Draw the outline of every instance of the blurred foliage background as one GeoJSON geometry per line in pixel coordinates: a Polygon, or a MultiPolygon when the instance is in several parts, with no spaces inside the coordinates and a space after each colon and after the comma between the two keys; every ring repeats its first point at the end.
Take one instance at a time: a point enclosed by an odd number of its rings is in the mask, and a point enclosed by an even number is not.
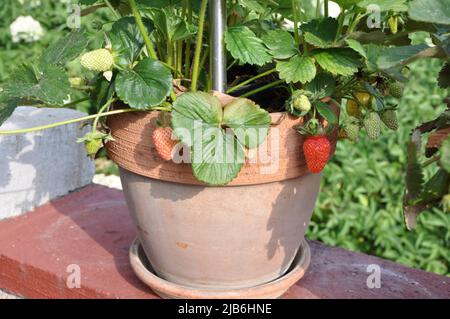
{"type": "MultiPolygon", "coordinates": [[[[378,142],[369,141],[366,136],[361,135],[361,139],[357,143],[339,142],[335,156],[325,170],[323,183],[317,207],[307,235],[311,239],[315,239],[330,245],[337,246],[378,256],[410,266],[445,275],[450,275],[450,215],[436,209],[421,215],[416,230],[410,233],[404,227],[402,213],[402,203],[406,157],[406,144],[411,130],[422,122],[434,119],[445,107],[441,100],[449,94],[436,86],[436,77],[442,65],[439,61],[430,60],[416,63],[411,68],[411,80],[407,86],[404,97],[398,102],[399,108],[400,129],[396,133],[386,132],[378,142]]],[[[42,49],[66,31],[66,22],[70,0],[3,0],[0,9],[0,85],[8,76],[14,76],[14,67],[20,63],[38,57],[42,49]],[[31,16],[41,24],[44,30],[44,36],[37,41],[29,43],[12,43],[9,25],[19,16],[31,16]]],[[[82,26],[100,41],[102,37],[101,32],[97,32],[110,17],[110,12],[106,9],[100,9],[95,14],[82,19],[82,26]]],[[[98,171],[105,174],[117,174],[117,167],[101,158],[97,164],[98,171]]],[[[69,69],[73,69],[74,74],[79,71],[78,63],[69,64],[69,69]]],[[[90,105],[82,104],[80,110],[89,111],[90,105]]],[[[92,41],[91,46],[97,48],[96,41],[92,41]]]]}
{"type": "MultiPolygon", "coordinates": [[[[410,132],[420,123],[434,119],[445,109],[443,100],[449,93],[437,87],[436,77],[443,63],[436,60],[426,60],[414,64],[411,68],[410,81],[407,86],[403,97],[398,103],[400,129],[396,132],[385,131],[378,141],[372,142],[363,133],[357,143],[343,141],[339,142],[335,156],[324,172],[324,179],[318,203],[307,236],[311,239],[316,239],[334,246],[340,246],[351,250],[363,252],[399,262],[406,265],[445,275],[450,274],[450,215],[438,209],[428,211],[419,216],[417,228],[412,232],[407,231],[403,223],[402,203],[406,162],[406,146],[410,132]]],[[[431,176],[433,167],[426,172],[431,176]]]]}

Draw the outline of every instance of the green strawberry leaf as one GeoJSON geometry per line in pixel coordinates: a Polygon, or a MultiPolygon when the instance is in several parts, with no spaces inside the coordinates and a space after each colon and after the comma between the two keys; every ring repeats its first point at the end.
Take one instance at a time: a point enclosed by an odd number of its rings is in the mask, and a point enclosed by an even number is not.
{"type": "Polygon", "coordinates": [[[444,65],[439,74],[438,81],[439,86],[442,88],[450,88],[450,63],[448,63],[444,65]]]}
{"type": "Polygon", "coordinates": [[[175,14],[174,9],[169,8],[156,9],[154,8],[147,11],[156,28],[156,32],[160,33],[163,38],[170,42],[172,42],[185,39],[194,35],[195,35],[198,29],[194,24],[189,24],[179,16],[175,14]]]}
{"type": "Polygon", "coordinates": [[[356,4],[357,4],[363,0],[335,0],[333,1],[339,5],[339,6],[344,8],[348,8],[356,4]]]}
{"type": "MultiPolygon", "coordinates": [[[[136,0],[138,8],[142,9],[151,8],[164,8],[168,6],[168,1],[166,0],[136,0]]],[[[180,2],[182,0],[178,0],[174,1],[171,1],[172,3],[176,2],[180,2]]]]}
{"type": "Polygon", "coordinates": [[[298,53],[297,47],[294,39],[290,33],[286,31],[278,29],[279,30],[271,30],[266,33],[262,38],[263,42],[268,48],[270,53],[274,58],[279,59],[287,59],[298,53]]]}
{"type": "Polygon", "coordinates": [[[244,98],[236,99],[228,104],[224,108],[223,123],[228,127],[232,128],[236,136],[242,145],[250,149],[255,148],[261,144],[265,139],[268,133],[271,120],[269,113],[266,110],[262,109],[252,101],[244,98]]]}
{"type": "Polygon", "coordinates": [[[264,45],[261,39],[259,39],[251,29],[245,26],[239,26],[235,27],[232,27],[227,30],[225,34],[225,40],[227,49],[235,59],[239,60],[240,64],[249,64],[261,66],[271,61],[272,59],[264,45]]]}
{"type": "Polygon", "coordinates": [[[316,75],[316,67],[313,58],[305,56],[299,56],[297,55],[287,61],[278,61],[276,67],[279,73],[280,78],[284,80],[288,83],[295,83],[299,82],[304,83],[311,81],[316,75]]]}
{"type": "Polygon", "coordinates": [[[20,99],[16,98],[10,98],[6,96],[2,95],[0,95],[0,126],[11,116],[14,111],[18,106],[20,102],[20,99]]]}
{"type": "MultiPolygon", "coordinates": [[[[111,30],[108,34],[108,37],[111,43],[115,58],[115,63],[124,67],[128,67],[136,60],[144,46],[144,41],[137,25],[133,17],[125,17],[116,21],[112,26],[111,30]]],[[[149,35],[153,29],[153,25],[150,20],[144,18],[143,21],[149,35]]]]}
{"type": "Polygon", "coordinates": [[[425,205],[441,199],[445,195],[448,193],[450,184],[450,175],[447,171],[443,169],[439,169],[430,179],[425,185],[423,192],[421,196],[419,204],[423,204],[425,205]]]}
{"type": "Polygon", "coordinates": [[[191,157],[193,174],[198,180],[211,185],[224,185],[228,183],[238,175],[243,163],[243,148],[236,140],[233,135],[228,134],[222,129],[221,124],[223,116],[222,106],[219,100],[215,97],[209,94],[202,92],[192,92],[181,95],[174,104],[171,116],[171,125],[176,136],[185,144],[191,147],[191,157]],[[237,154],[238,158],[229,157],[237,154]],[[242,159],[238,162],[239,157],[242,159]]]}
{"type": "Polygon", "coordinates": [[[236,99],[223,108],[218,98],[203,92],[192,92],[181,95],[174,104],[171,115],[171,125],[175,135],[185,144],[190,147],[193,173],[198,180],[210,185],[226,185],[235,178],[241,169],[245,158],[244,146],[255,147],[263,142],[270,125],[270,118],[268,113],[249,100],[245,99],[236,99]],[[255,137],[253,131],[264,132],[255,137]]]}
{"type": "Polygon", "coordinates": [[[227,184],[237,176],[241,169],[245,160],[245,154],[243,148],[236,139],[233,134],[229,134],[221,128],[213,127],[204,131],[201,140],[197,141],[192,149],[191,157],[193,174],[199,180],[207,184],[218,186],[227,184]]]}
{"type": "Polygon", "coordinates": [[[366,54],[366,63],[368,70],[368,71],[373,72],[379,70],[377,62],[380,55],[384,48],[380,46],[373,44],[369,44],[364,46],[364,47],[366,54]]]}
{"type": "Polygon", "coordinates": [[[67,75],[62,69],[54,65],[48,64],[41,64],[37,66],[29,64],[24,64],[15,71],[14,77],[10,82],[5,85],[4,90],[7,95],[11,97],[22,98],[28,98],[40,101],[50,105],[62,105],[72,91],[71,90],[67,75]]]}
{"type": "Polygon", "coordinates": [[[334,92],[336,87],[334,77],[329,74],[325,73],[320,73],[309,83],[305,84],[305,89],[312,93],[316,99],[320,99],[331,96],[334,92]]]}
{"type": "Polygon", "coordinates": [[[92,104],[98,108],[101,108],[107,101],[111,99],[114,94],[114,85],[116,74],[112,78],[111,82],[106,79],[102,74],[97,74],[93,80],[91,85],[95,88],[91,95],[92,104]]]}
{"type": "Polygon", "coordinates": [[[320,20],[316,19],[301,26],[301,30],[305,33],[304,34],[305,41],[314,46],[320,48],[329,48],[335,46],[335,41],[336,35],[338,28],[338,21],[335,19],[330,17],[320,20]]]}
{"type": "Polygon", "coordinates": [[[366,51],[364,47],[361,43],[356,40],[352,39],[346,39],[346,42],[349,47],[360,54],[362,56],[367,59],[367,55],[366,51]]]}
{"type": "Polygon", "coordinates": [[[360,61],[360,57],[358,53],[351,49],[341,48],[335,48],[337,49],[317,50],[314,53],[314,57],[319,65],[325,70],[335,75],[351,76],[358,71],[358,69],[361,65],[360,61]]]}
{"type": "Polygon", "coordinates": [[[219,100],[215,97],[209,94],[202,92],[190,92],[179,96],[173,105],[173,108],[171,114],[171,125],[174,131],[174,133],[182,142],[188,146],[192,146],[194,142],[195,130],[204,130],[211,127],[220,127],[223,115],[222,106],[219,100]]]}
{"type": "Polygon", "coordinates": [[[142,59],[132,70],[121,70],[117,76],[115,83],[117,95],[132,108],[139,109],[148,109],[154,106],[160,105],[166,98],[169,95],[172,88],[172,76],[170,70],[160,62],[151,58],[142,59]]]}
{"type": "Polygon", "coordinates": [[[407,148],[407,164],[406,181],[407,201],[413,201],[418,198],[421,193],[422,193],[424,181],[423,170],[421,165],[419,161],[419,154],[421,147],[420,133],[417,129],[413,134],[411,139],[408,143],[407,148]]]}
{"type": "MultiPolygon", "coordinates": [[[[292,0],[279,0],[275,1],[271,0],[266,2],[271,9],[272,7],[272,11],[281,14],[285,18],[289,19],[293,22],[292,0]]],[[[305,0],[296,0],[300,9],[299,16],[305,21],[313,20],[316,16],[316,12],[315,1],[305,0]]]]}
{"type": "Polygon", "coordinates": [[[265,13],[266,9],[256,0],[239,0],[239,4],[244,7],[256,12],[257,13],[265,13]]]}
{"type": "Polygon", "coordinates": [[[450,172],[450,136],[446,138],[446,139],[443,143],[440,149],[441,155],[440,163],[443,169],[444,168],[449,174],[450,172]]]}
{"type": "Polygon", "coordinates": [[[423,170],[419,160],[421,145],[421,135],[419,130],[415,130],[412,135],[411,139],[407,145],[407,153],[406,184],[406,188],[403,203],[403,212],[405,225],[409,231],[415,226],[418,215],[424,210],[424,206],[416,206],[413,202],[419,199],[424,187],[424,179],[423,170]]]}
{"type": "Polygon", "coordinates": [[[385,12],[390,11],[399,12],[403,12],[408,10],[408,5],[406,4],[407,0],[363,0],[358,3],[358,6],[363,9],[367,9],[370,6],[377,6],[377,9],[381,10],[378,12],[385,12]]]}
{"type": "Polygon", "coordinates": [[[40,59],[43,64],[49,64],[62,65],[77,58],[84,50],[88,43],[88,39],[83,32],[78,30],[79,31],[73,31],[64,37],[49,46],[44,52],[40,59]]]}
{"type": "Polygon", "coordinates": [[[426,45],[416,45],[412,46],[405,46],[386,48],[379,53],[377,60],[377,64],[378,68],[383,69],[388,69],[399,65],[403,63],[409,59],[413,56],[423,51],[429,47],[426,45]]]}
{"type": "Polygon", "coordinates": [[[448,0],[414,0],[409,3],[409,7],[408,12],[410,18],[414,20],[433,23],[437,24],[441,24],[450,25],[450,6],[448,0]]]}
{"type": "Polygon", "coordinates": [[[100,0],[78,0],[79,4],[84,5],[91,5],[97,2],[98,1],[100,0]]]}
{"type": "Polygon", "coordinates": [[[330,107],[328,104],[320,101],[317,101],[315,105],[316,109],[323,118],[332,126],[336,125],[338,122],[338,118],[336,114],[330,107]]]}

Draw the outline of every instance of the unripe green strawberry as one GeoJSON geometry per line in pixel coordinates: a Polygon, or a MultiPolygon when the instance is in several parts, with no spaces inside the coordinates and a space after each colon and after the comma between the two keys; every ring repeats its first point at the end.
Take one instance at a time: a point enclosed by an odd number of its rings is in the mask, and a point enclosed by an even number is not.
{"type": "Polygon", "coordinates": [[[85,148],[87,155],[91,157],[91,158],[95,158],[95,157],[98,152],[103,146],[103,141],[110,141],[114,139],[108,134],[102,133],[104,132],[95,131],[87,133],[84,137],[78,139],[77,142],[80,143],[84,143],[85,148]]]}
{"type": "Polygon", "coordinates": [[[303,95],[301,95],[294,97],[293,101],[293,105],[295,109],[301,112],[308,112],[311,108],[311,104],[307,96],[302,94],[303,95]]]}
{"type": "Polygon", "coordinates": [[[392,16],[388,19],[388,23],[390,30],[392,34],[397,34],[398,32],[398,16],[392,16]]]}
{"type": "Polygon", "coordinates": [[[363,122],[366,132],[368,136],[371,140],[377,140],[379,137],[381,133],[381,120],[379,114],[375,112],[371,112],[367,114],[368,115],[364,118],[363,122]]]}
{"type": "Polygon", "coordinates": [[[381,118],[383,122],[386,126],[387,127],[392,130],[395,131],[398,129],[398,122],[397,115],[395,110],[386,110],[381,114],[381,118]]]}
{"type": "Polygon", "coordinates": [[[450,194],[445,195],[442,199],[442,204],[444,209],[444,213],[445,212],[449,213],[450,211],[450,194]]]}
{"type": "Polygon", "coordinates": [[[349,139],[354,142],[356,142],[358,139],[359,134],[360,130],[360,126],[356,123],[347,123],[344,128],[348,138],[349,139]]]}
{"type": "Polygon", "coordinates": [[[391,82],[388,86],[389,91],[390,95],[396,98],[401,98],[403,95],[404,88],[403,87],[400,83],[396,82],[391,82]]]}
{"type": "Polygon", "coordinates": [[[72,88],[73,87],[79,87],[83,85],[84,85],[84,80],[82,78],[78,77],[71,77],[70,79],[69,77],[69,82],[72,88]]]}
{"type": "Polygon", "coordinates": [[[98,152],[103,146],[103,141],[100,139],[95,139],[93,140],[86,140],[84,143],[87,154],[89,156],[92,158],[94,158],[98,152]]]}
{"type": "Polygon", "coordinates": [[[114,63],[113,56],[109,50],[101,48],[103,49],[99,49],[85,53],[81,58],[81,65],[89,70],[99,72],[104,72],[112,69],[113,63],[114,63]]]}

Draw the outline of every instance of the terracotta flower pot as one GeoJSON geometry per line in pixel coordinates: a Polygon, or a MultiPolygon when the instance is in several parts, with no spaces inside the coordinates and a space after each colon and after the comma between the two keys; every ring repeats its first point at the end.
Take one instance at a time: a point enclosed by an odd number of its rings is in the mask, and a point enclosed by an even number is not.
{"type": "MultiPolygon", "coordinates": [[[[258,157],[255,161],[250,154],[238,177],[225,187],[212,187],[201,184],[193,176],[190,164],[166,162],[159,158],[150,137],[156,126],[157,112],[147,113],[127,113],[109,118],[107,123],[115,140],[106,144],[109,155],[120,167],[120,174],[128,206],[137,227],[139,240],[156,274],[167,281],[186,286],[207,289],[235,289],[263,284],[274,280],[284,274],[291,265],[303,240],[318,194],[321,176],[308,174],[302,152],[303,138],[292,128],[301,123],[301,119],[291,117],[284,113],[273,113],[271,130],[262,148],[269,160],[258,157]]],[[[332,137],[334,147],[336,139],[332,137]]]]}

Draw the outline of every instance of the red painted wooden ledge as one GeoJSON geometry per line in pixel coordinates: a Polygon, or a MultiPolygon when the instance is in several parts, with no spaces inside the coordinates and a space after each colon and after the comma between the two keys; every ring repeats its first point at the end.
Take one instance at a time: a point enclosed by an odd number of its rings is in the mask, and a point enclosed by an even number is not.
{"type": "MultiPolygon", "coordinates": [[[[24,216],[0,222],[0,289],[31,298],[157,298],[133,273],[128,260],[128,249],[135,236],[135,230],[129,217],[122,192],[100,186],[92,185],[47,204],[24,216]],[[79,265],[81,272],[81,288],[68,288],[66,283],[69,275],[68,269],[69,265],[79,265]]],[[[312,261],[305,277],[287,292],[284,298],[450,298],[450,278],[441,276],[410,268],[375,257],[327,246],[317,242],[310,242],[312,253],[312,261]],[[367,288],[367,267],[370,263],[381,266],[381,288],[367,288]]]]}

